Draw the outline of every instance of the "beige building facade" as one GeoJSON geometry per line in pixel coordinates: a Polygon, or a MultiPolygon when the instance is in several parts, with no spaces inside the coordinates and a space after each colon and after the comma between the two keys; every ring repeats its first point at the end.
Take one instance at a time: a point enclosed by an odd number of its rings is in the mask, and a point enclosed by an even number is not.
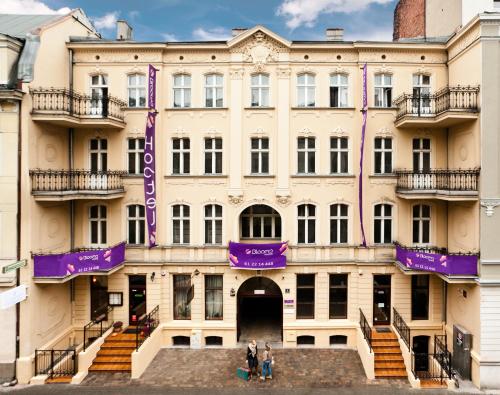
{"type": "MultiPolygon", "coordinates": [[[[482,388],[499,388],[500,340],[497,335],[500,284],[496,235],[498,199],[496,145],[498,86],[495,68],[500,22],[498,15],[478,16],[446,43],[402,42],[289,41],[261,26],[238,32],[228,42],[144,43],[127,39],[127,25],[120,25],[126,39],[102,41],[88,25],[71,16],[42,31],[32,80],[22,84],[21,257],[29,262],[20,272],[20,283],[28,285],[28,298],[20,304],[20,346],[16,377],[26,383],[38,374],[37,350],[75,350],[83,360],[88,358],[85,330],[112,301],[112,319],[130,327],[158,306],[159,328],[132,356],[132,376],[143,370],[161,346],[239,347],[255,335],[284,347],[352,347],[359,351],[368,377],[381,377],[367,333],[385,325],[398,334],[405,365],[403,371],[414,385],[419,377],[412,369],[417,355],[434,355],[440,343],[453,354],[458,328],[473,339],[461,373],[482,388]],[[143,164],[148,64],[157,68],[156,149],[157,247],[148,248],[145,222],[143,164]],[[82,249],[104,250],[125,241],[125,260],[111,270],[52,276],[36,275],[35,258],[82,249]],[[228,241],[254,244],[288,242],[286,269],[254,271],[230,268],[228,257],[228,241]],[[403,251],[475,258],[479,272],[448,275],[409,269],[395,258],[395,241],[403,251]],[[364,148],[362,217],[367,245],[362,247],[359,191],[362,130],[363,65],[367,67],[367,125],[364,148]]],[[[88,371],[80,363],[78,376],[88,371]]]]}

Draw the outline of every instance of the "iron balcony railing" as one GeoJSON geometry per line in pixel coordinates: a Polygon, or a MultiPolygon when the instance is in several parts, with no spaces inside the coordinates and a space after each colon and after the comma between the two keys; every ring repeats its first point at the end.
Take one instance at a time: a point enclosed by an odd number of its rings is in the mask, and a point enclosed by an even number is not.
{"type": "Polygon", "coordinates": [[[114,307],[107,305],[99,308],[94,311],[95,319],[84,326],[83,347],[83,352],[88,347],[96,340],[103,335],[106,331],[110,329],[113,324],[112,313],[114,307]]]}
{"type": "Polygon", "coordinates": [[[76,374],[77,370],[77,354],[74,348],[63,350],[57,350],[53,349],[47,350],[35,350],[35,375],[48,375],[49,378],[65,376],[72,376],[76,374]]]}
{"type": "Polygon", "coordinates": [[[79,118],[110,118],[122,121],[124,120],[124,114],[122,108],[128,106],[126,102],[115,97],[106,95],[100,96],[82,94],[66,88],[35,88],[30,90],[32,98],[32,114],[39,114],[67,115],[79,118]]]}
{"type": "Polygon", "coordinates": [[[370,352],[372,352],[372,330],[364,314],[361,309],[359,309],[360,315],[360,320],[359,324],[364,337],[367,342],[369,346],[370,352]]]}
{"type": "Polygon", "coordinates": [[[480,256],[479,252],[472,251],[466,252],[450,252],[447,248],[434,246],[407,246],[397,241],[394,241],[394,245],[408,251],[425,253],[445,255],[469,256],[480,256]]]}
{"type": "Polygon", "coordinates": [[[396,121],[405,116],[420,117],[426,117],[435,116],[447,111],[475,113],[479,111],[478,101],[479,93],[479,87],[463,86],[457,86],[455,87],[445,87],[432,94],[425,94],[418,90],[412,94],[404,94],[396,98],[393,103],[397,110],[396,121]]]}
{"type": "Polygon", "coordinates": [[[402,317],[394,307],[393,309],[393,324],[402,339],[408,348],[409,351],[410,349],[410,342],[411,336],[410,332],[411,332],[409,327],[406,323],[402,317]]]}
{"type": "Polygon", "coordinates": [[[128,173],[125,171],[100,171],[96,172],[88,170],[47,170],[35,169],[30,171],[30,175],[32,183],[32,192],[38,193],[43,192],[61,192],[112,191],[124,191],[123,180],[123,176],[128,173]]]}
{"type": "Polygon", "coordinates": [[[159,311],[159,306],[157,305],[151,312],[147,314],[138,321],[136,328],[136,350],[138,350],[143,343],[153,332],[158,326],[160,322],[159,311]]]}
{"type": "Polygon", "coordinates": [[[397,190],[404,191],[418,190],[425,191],[432,190],[474,192],[478,192],[480,168],[473,169],[434,169],[426,171],[419,171],[403,169],[394,170],[397,177],[397,190]]]}
{"type": "Polygon", "coordinates": [[[436,358],[437,356],[437,361],[445,371],[448,378],[452,377],[452,356],[451,352],[447,348],[447,335],[434,335],[434,354],[436,358]]]}

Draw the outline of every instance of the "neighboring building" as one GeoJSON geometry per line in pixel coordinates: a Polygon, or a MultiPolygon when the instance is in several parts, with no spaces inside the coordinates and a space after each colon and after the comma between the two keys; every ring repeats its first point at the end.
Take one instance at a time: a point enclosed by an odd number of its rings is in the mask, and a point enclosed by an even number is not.
{"type": "Polygon", "coordinates": [[[59,349],[57,362],[79,355],[77,382],[90,370],[117,369],[91,340],[101,335],[94,321],[120,321],[147,336],[158,319],[141,320],[148,312],[158,313],[160,324],[147,344],[131,356],[121,356],[119,369],[131,370],[134,378],[144,369],[159,348],[175,345],[236,347],[253,336],[264,336],[285,348],[350,346],[358,349],[368,377],[407,376],[414,386],[439,360],[445,367],[448,347],[461,374],[483,388],[497,388],[500,346],[498,336],[499,254],[494,235],[500,220],[493,207],[500,204],[496,158],[499,97],[494,80],[498,47],[500,14],[478,16],[447,42],[343,42],[335,31],[323,42],[289,41],[261,26],[237,31],[229,41],[152,43],[132,41],[130,28],[120,21],[118,41],[100,40],[89,26],[65,18],[42,32],[32,81],[22,83],[22,198],[21,257],[30,263],[21,270],[21,282],[29,287],[29,298],[21,304],[19,379],[23,383],[42,372],[43,350],[59,349]],[[144,204],[143,164],[148,64],[158,68],[156,138],[157,247],[149,249],[144,204]],[[229,240],[255,244],[288,241],[287,269],[262,271],[232,269],[228,261],[229,240]],[[373,356],[384,351],[377,343],[376,327],[392,325],[401,341],[390,346],[406,358],[395,360],[396,370],[389,371],[373,356]],[[362,130],[363,65],[367,64],[368,122],[364,151],[362,208],[367,247],[362,246],[359,205],[359,170],[362,130]],[[111,261],[104,271],[91,266],[78,270],[88,260],[114,257],[124,240],[127,244],[125,258],[111,261]],[[459,329],[472,335],[471,350],[467,350],[467,338],[452,332],[459,329]],[[80,255],[52,256],[78,249],[80,255]],[[458,353],[464,353],[463,366],[458,366],[458,353]],[[257,333],[248,322],[257,320],[257,333]],[[420,263],[438,257],[441,262],[420,263]]]}

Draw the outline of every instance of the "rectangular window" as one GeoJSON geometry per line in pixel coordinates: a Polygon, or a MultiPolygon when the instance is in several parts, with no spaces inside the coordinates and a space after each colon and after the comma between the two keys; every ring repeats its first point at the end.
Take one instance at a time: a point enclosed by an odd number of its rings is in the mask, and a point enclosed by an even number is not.
{"type": "Polygon", "coordinates": [[[251,138],[251,174],[269,174],[269,138],[251,138]]]}
{"type": "Polygon", "coordinates": [[[307,74],[302,74],[297,77],[297,107],[315,107],[315,77],[313,74],[309,74],[305,73],[307,74]]]}
{"type": "Polygon", "coordinates": [[[348,139],[343,137],[342,138],[336,137],[332,137],[330,140],[330,170],[331,174],[348,174],[348,158],[349,154],[348,145],[348,139]]]}
{"type": "Polygon", "coordinates": [[[128,139],[128,173],[137,175],[139,174],[143,174],[144,170],[144,146],[145,138],[138,138],[136,139],[128,139]]]}
{"type": "Polygon", "coordinates": [[[172,141],[172,161],[173,159],[172,172],[174,174],[190,174],[190,140],[187,138],[173,138],[172,141]]]}
{"type": "Polygon", "coordinates": [[[174,312],[174,320],[191,320],[191,305],[188,297],[189,297],[191,286],[191,275],[173,275],[174,293],[173,302],[174,304],[173,308],[174,312]]]}
{"type": "Polygon", "coordinates": [[[223,320],[223,275],[205,275],[205,320],[223,320]]]}
{"type": "Polygon", "coordinates": [[[269,107],[269,75],[265,74],[257,74],[251,76],[251,107],[269,107]]]}
{"type": "Polygon", "coordinates": [[[375,94],[374,101],[375,107],[383,107],[387,108],[392,106],[392,76],[388,74],[375,74],[375,94]]]}
{"type": "Polygon", "coordinates": [[[299,137],[298,140],[298,167],[297,165],[298,174],[315,174],[315,138],[299,137]]]}
{"type": "Polygon", "coordinates": [[[205,232],[205,244],[222,244],[222,206],[213,204],[211,205],[206,205],[204,208],[205,232]]]}
{"type": "Polygon", "coordinates": [[[375,161],[374,172],[376,174],[388,174],[392,173],[392,138],[375,138],[374,143],[374,157],[375,161]]]}
{"type": "Polygon", "coordinates": [[[413,150],[413,171],[417,173],[429,173],[430,171],[431,143],[430,139],[424,138],[417,138],[413,140],[412,144],[413,150]]]}
{"type": "Polygon", "coordinates": [[[392,206],[388,204],[379,204],[374,207],[374,243],[379,244],[385,244],[392,243],[392,206]]]}
{"type": "Polygon", "coordinates": [[[330,242],[333,244],[343,244],[347,243],[348,239],[348,206],[344,204],[335,204],[330,206],[330,242]]]}
{"type": "Polygon", "coordinates": [[[223,154],[222,145],[222,138],[205,138],[205,174],[209,174],[213,175],[218,174],[222,174],[222,152],[223,154]]]}
{"type": "Polygon", "coordinates": [[[311,244],[315,243],[315,206],[311,204],[303,204],[298,206],[298,244],[311,244]]]}
{"type": "Polygon", "coordinates": [[[173,108],[184,108],[191,107],[191,75],[180,74],[174,76],[173,91],[174,100],[173,101],[173,108]]]}
{"type": "Polygon", "coordinates": [[[314,319],[315,293],[315,274],[297,274],[297,300],[296,304],[297,306],[296,319],[314,319]]]}
{"type": "Polygon", "coordinates": [[[146,107],[146,76],[141,74],[134,74],[128,76],[128,107],[146,107]]]}
{"type": "Polygon", "coordinates": [[[329,311],[329,315],[330,319],[347,319],[347,313],[348,281],[348,274],[331,274],[330,277],[329,311]]]}
{"type": "Polygon", "coordinates": [[[335,108],[340,107],[348,107],[348,76],[344,74],[333,74],[330,78],[330,106],[335,108]]]}
{"type": "Polygon", "coordinates": [[[412,275],[412,320],[429,320],[429,275],[412,275]]]}
{"type": "Polygon", "coordinates": [[[145,206],[141,205],[129,205],[127,208],[128,237],[127,244],[144,244],[145,240],[145,206]]]}
{"type": "Polygon", "coordinates": [[[95,205],[97,206],[91,206],[89,210],[90,236],[90,240],[91,244],[95,246],[104,245],[107,243],[107,220],[107,206],[95,205]]]}
{"type": "Polygon", "coordinates": [[[205,107],[215,108],[215,107],[219,108],[223,107],[223,76],[218,74],[210,74],[205,77],[205,107]]]}
{"type": "Polygon", "coordinates": [[[186,205],[173,205],[172,208],[173,241],[174,244],[189,244],[190,240],[190,207],[186,205]]]}

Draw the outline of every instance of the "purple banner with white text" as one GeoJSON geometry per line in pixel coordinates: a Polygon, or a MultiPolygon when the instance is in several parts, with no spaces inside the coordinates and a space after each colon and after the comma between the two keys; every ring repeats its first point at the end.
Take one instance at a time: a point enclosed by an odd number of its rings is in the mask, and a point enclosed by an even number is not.
{"type": "Polygon", "coordinates": [[[364,146],[366,130],[367,116],[367,64],[365,64],[363,68],[363,92],[362,97],[363,101],[362,106],[362,130],[361,141],[360,158],[359,187],[359,210],[361,231],[362,241],[362,246],[366,247],[366,240],[364,227],[363,214],[363,172],[364,150],[364,146]]]}
{"type": "Polygon", "coordinates": [[[286,257],[285,253],[288,247],[288,243],[286,242],[267,244],[252,244],[229,242],[229,261],[231,268],[235,269],[254,270],[259,270],[282,269],[286,268],[286,257]]]}
{"type": "Polygon", "coordinates": [[[155,168],[155,132],[156,112],[148,112],[144,148],[144,186],[146,219],[148,231],[148,244],[150,248],[156,246],[156,191],[155,168]]]}
{"type": "Polygon", "coordinates": [[[156,74],[157,70],[150,64],[148,70],[148,105],[150,109],[156,109],[156,74]]]}
{"type": "Polygon", "coordinates": [[[422,252],[406,249],[404,247],[397,245],[396,248],[396,259],[402,264],[408,268],[414,270],[433,272],[449,275],[477,275],[477,267],[478,259],[476,255],[445,255],[432,253],[422,252]]]}
{"type": "Polygon", "coordinates": [[[34,255],[34,277],[55,277],[62,278],[81,274],[97,272],[107,272],[123,263],[125,259],[125,241],[109,248],[83,251],[79,252],[45,255],[34,255]]]}

